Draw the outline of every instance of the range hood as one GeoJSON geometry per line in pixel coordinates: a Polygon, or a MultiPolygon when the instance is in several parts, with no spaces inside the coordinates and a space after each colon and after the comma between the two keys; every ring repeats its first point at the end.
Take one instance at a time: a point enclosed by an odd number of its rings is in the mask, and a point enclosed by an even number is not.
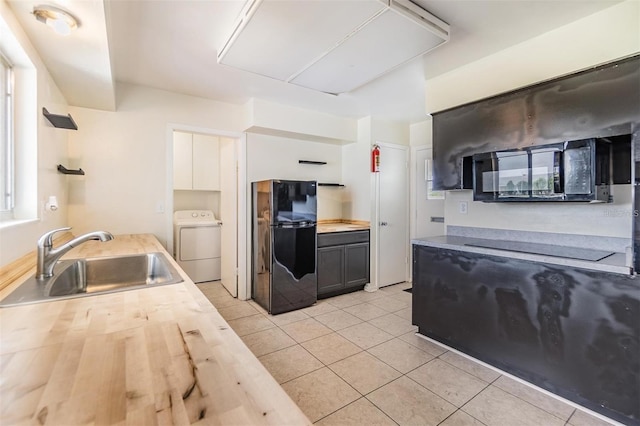
{"type": "Polygon", "coordinates": [[[289,0],[249,0],[245,5],[230,35],[218,53],[218,63],[330,94],[338,94],[354,90],[414,58],[431,50],[449,40],[449,25],[409,0],[319,0],[311,1],[289,0]]]}

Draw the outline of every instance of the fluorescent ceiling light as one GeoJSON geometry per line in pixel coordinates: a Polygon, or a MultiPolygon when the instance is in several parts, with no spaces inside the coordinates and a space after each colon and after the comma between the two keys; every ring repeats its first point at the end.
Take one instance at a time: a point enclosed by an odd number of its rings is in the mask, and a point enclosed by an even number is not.
{"type": "Polygon", "coordinates": [[[218,63],[333,95],[352,91],[411,60],[430,51],[449,40],[449,25],[409,0],[320,0],[312,1],[290,0],[247,0],[232,32],[218,52],[218,63]]]}
{"type": "Polygon", "coordinates": [[[77,19],[67,12],[54,6],[41,5],[34,7],[33,13],[38,21],[44,23],[51,28],[57,33],[61,35],[68,35],[79,26],[77,19]]]}

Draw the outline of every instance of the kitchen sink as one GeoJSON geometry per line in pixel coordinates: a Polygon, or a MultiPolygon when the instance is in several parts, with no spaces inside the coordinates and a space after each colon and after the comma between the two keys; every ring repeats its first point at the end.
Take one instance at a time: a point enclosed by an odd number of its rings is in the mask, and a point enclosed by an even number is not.
{"type": "Polygon", "coordinates": [[[55,274],[51,278],[37,279],[35,275],[31,277],[0,302],[0,307],[34,303],[123,291],[178,283],[184,281],[179,273],[166,258],[162,252],[143,254],[58,261],[54,269],[55,274]]]}

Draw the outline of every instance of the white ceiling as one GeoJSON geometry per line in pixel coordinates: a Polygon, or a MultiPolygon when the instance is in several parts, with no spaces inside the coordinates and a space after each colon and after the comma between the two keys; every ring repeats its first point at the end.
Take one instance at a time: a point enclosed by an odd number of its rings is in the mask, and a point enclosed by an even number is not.
{"type": "MultiPolygon", "coordinates": [[[[56,0],[51,2],[26,0],[7,0],[20,24],[39,53],[45,65],[65,97],[70,104],[98,109],[115,110],[114,82],[108,46],[107,29],[104,3],[100,0],[56,0]],[[32,14],[34,6],[42,4],[56,5],[69,12],[80,21],[79,28],[71,35],[65,37],[57,35],[47,26],[37,21],[32,14]]],[[[51,113],[63,113],[57,111],[51,113]]]]}
{"type": "MultiPolygon", "coordinates": [[[[412,0],[451,26],[449,42],[358,89],[338,96],[329,95],[218,64],[216,60],[217,50],[223,44],[245,0],[54,0],[44,3],[60,6],[80,19],[81,27],[69,37],[58,37],[30,15],[32,8],[44,1],[24,0],[6,0],[9,4],[69,103],[73,105],[112,110],[115,90],[113,80],[158,88],[184,94],[241,104],[254,97],[279,103],[351,117],[373,116],[388,119],[415,122],[425,119],[424,84],[425,80],[616,4],[619,0],[412,0]]],[[[299,0],[304,1],[321,1],[331,8],[331,0],[299,0]]],[[[296,19],[290,16],[282,19],[296,19]]]]}

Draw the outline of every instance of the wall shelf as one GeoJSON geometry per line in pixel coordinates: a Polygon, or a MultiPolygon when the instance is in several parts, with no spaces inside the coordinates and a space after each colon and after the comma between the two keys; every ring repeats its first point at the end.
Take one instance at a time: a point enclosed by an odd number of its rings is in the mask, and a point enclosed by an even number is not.
{"type": "Polygon", "coordinates": [[[61,165],[58,165],[57,168],[58,172],[69,175],[85,175],[85,172],[80,168],[76,170],[77,169],[68,169],[61,165]]]}
{"type": "Polygon", "coordinates": [[[328,163],[321,161],[303,160],[298,160],[299,164],[303,164],[320,165],[325,165],[328,163]]]}
{"type": "Polygon", "coordinates": [[[53,126],[57,128],[61,128],[73,130],[78,130],[78,126],[73,119],[70,114],[66,115],[67,116],[54,114],[49,113],[47,109],[43,107],[43,114],[53,126]]]}

